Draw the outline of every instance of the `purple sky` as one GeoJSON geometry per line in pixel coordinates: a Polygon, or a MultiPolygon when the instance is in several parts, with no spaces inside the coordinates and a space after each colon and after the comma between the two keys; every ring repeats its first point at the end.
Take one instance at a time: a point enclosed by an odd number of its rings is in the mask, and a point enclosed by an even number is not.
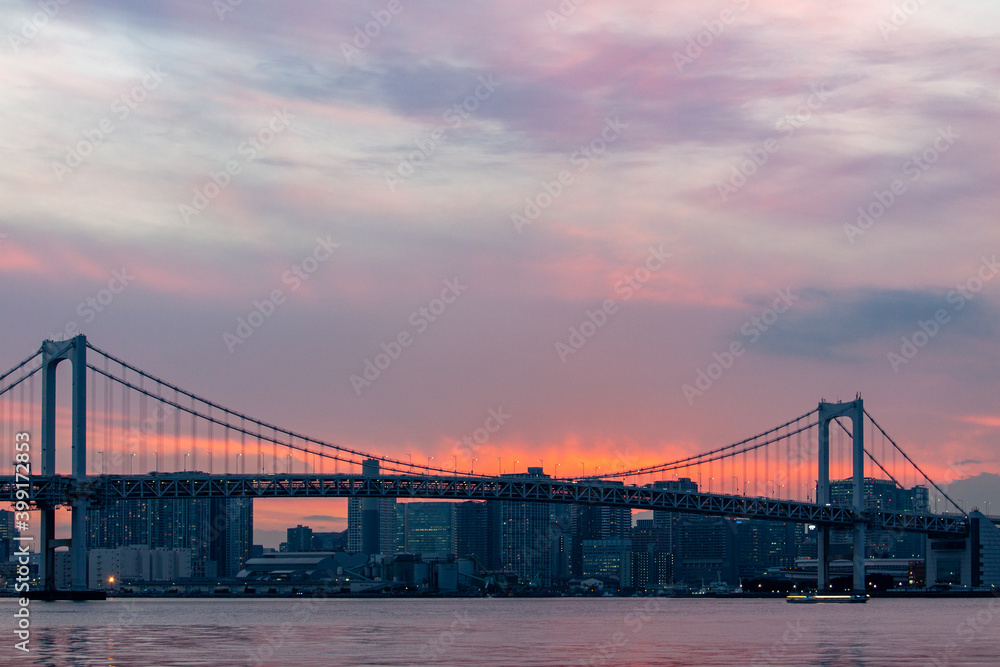
{"type": "Polygon", "coordinates": [[[984,0],[922,5],[911,15],[892,12],[896,2],[605,2],[367,2],[357,3],[67,2],[47,17],[38,3],[0,0],[0,268],[4,369],[76,323],[95,344],[181,386],[272,422],[357,448],[436,462],[493,471],[498,455],[525,464],[613,466],[619,451],[645,464],[726,444],[808,411],[821,399],[864,397],[868,408],[906,449],[944,481],[998,471],[998,349],[1000,131],[1000,5],[984,0]],[[510,418],[473,452],[455,446],[501,408],[510,418]],[[99,311],[87,306],[124,268],[127,286],[99,311]],[[716,380],[696,382],[734,343],[741,352],[716,380]],[[365,364],[401,338],[408,342],[377,376],[365,364]],[[279,290],[279,302],[257,328],[240,326],[266,300],[279,290]]]}

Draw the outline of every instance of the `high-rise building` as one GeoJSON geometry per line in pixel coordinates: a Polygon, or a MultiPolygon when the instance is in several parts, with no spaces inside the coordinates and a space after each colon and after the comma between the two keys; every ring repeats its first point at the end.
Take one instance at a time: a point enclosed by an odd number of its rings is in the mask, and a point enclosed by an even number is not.
{"type": "Polygon", "coordinates": [[[0,510],[0,563],[5,563],[15,551],[13,538],[19,535],[15,527],[15,513],[7,510],[0,510]]]}
{"type": "Polygon", "coordinates": [[[583,542],[590,540],[602,540],[614,538],[627,539],[631,538],[631,510],[627,508],[589,505],[571,505],[569,513],[572,538],[570,557],[570,571],[573,577],[583,576],[582,565],[583,542]]]}
{"type": "MultiPolygon", "coordinates": [[[[682,518],[690,515],[682,513],[659,510],[654,510],[653,515],[653,526],[662,531],[662,541],[660,548],[675,554],[679,541],[679,525],[682,518]]],[[[683,477],[676,480],[653,481],[653,489],[682,493],[698,493],[698,484],[689,478],[683,477]]]]}
{"type": "Polygon", "coordinates": [[[632,560],[632,586],[637,589],[649,591],[655,590],[673,583],[672,574],[673,556],[668,552],[656,550],[653,545],[649,545],[644,549],[637,549],[633,543],[632,560]]]}
{"type": "Polygon", "coordinates": [[[286,551],[291,552],[304,552],[313,550],[313,532],[311,528],[300,524],[293,528],[287,528],[286,551]]]}
{"type": "MultiPolygon", "coordinates": [[[[520,579],[545,587],[550,586],[558,561],[557,554],[563,553],[564,548],[558,527],[553,525],[552,504],[541,502],[522,502],[496,501],[499,564],[502,569],[517,574],[520,579]]],[[[529,467],[527,473],[504,475],[509,478],[547,477],[540,467],[529,467]]]]}
{"type": "Polygon", "coordinates": [[[135,545],[150,546],[151,501],[135,499],[123,499],[103,503],[89,507],[86,514],[86,520],[88,528],[88,549],[111,549],[135,545]]]}
{"type": "Polygon", "coordinates": [[[737,568],[740,579],[760,576],[773,567],[789,568],[794,566],[801,540],[799,536],[804,536],[803,527],[793,523],[743,519],[736,519],[735,526],[737,545],[737,568]]]}
{"type": "MultiPolygon", "coordinates": [[[[865,477],[863,481],[866,511],[905,512],[927,512],[929,499],[928,488],[918,485],[906,490],[892,481],[865,477]]],[[[893,558],[920,558],[924,556],[924,537],[916,533],[902,533],[883,529],[877,526],[870,526],[866,531],[866,558],[888,557],[893,558]]],[[[830,481],[831,504],[853,507],[853,479],[830,481]]],[[[852,531],[836,530],[830,534],[831,548],[836,555],[849,555],[853,545],[852,531]]]]}
{"type": "Polygon", "coordinates": [[[609,538],[597,540],[584,540],[582,547],[583,556],[582,563],[582,574],[583,578],[592,577],[602,577],[618,579],[620,588],[631,588],[632,560],[632,540],[619,538],[609,538]]]}
{"type": "Polygon", "coordinates": [[[650,590],[673,583],[672,573],[673,569],[673,557],[669,548],[671,527],[655,527],[653,519],[639,519],[632,531],[632,581],[634,588],[650,590]]]}
{"type": "MultiPolygon", "coordinates": [[[[378,553],[389,554],[397,552],[397,519],[395,498],[349,498],[348,503],[348,552],[373,554],[378,553]]],[[[369,459],[362,464],[362,475],[375,478],[379,473],[379,460],[369,459]]]]}
{"type": "Polygon", "coordinates": [[[403,511],[397,512],[397,516],[401,515],[404,525],[404,552],[417,554],[437,552],[453,554],[454,545],[453,518],[453,503],[445,502],[410,502],[397,505],[403,511]]]}
{"type": "Polygon", "coordinates": [[[133,545],[151,548],[186,549],[191,551],[192,576],[196,578],[231,577],[236,576],[250,556],[253,529],[252,498],[212,498],[208,499],[188,499],[122,500],[105,502],[89,508],[86,515],[88,549],[115,549],[133,545]]]}
{"type": "Polygon", "coordinates": [[[210,559],[218,563],[219,577],[235,577],[243,568],[250,555],[252,547],[253,525],[252,498],[216,498],[211,500],[210,559]]]}
{"type": "Polygon", "coordinates": [[[453,532],[454,546],[453,551],[457,557],[475,557],[484,568],[491,568],[489,556],[490,536],[488,503],[484,502],[468,501],[454,504],[454,523],[453,532]]]}
{"type": "Polygon", "coordinates": [[[734,521],[725,518],[691,515],[685,515],[675,522],[675,542],[673,550],[674,578],[693,586],[711,583],[720,580],[731,585],[738,585],[734,521]]]}

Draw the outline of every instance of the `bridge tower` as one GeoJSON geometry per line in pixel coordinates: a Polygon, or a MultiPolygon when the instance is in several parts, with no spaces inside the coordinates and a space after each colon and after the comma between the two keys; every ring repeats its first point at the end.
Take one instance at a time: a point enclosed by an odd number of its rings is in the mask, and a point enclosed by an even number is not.
{"type": "MultiPolygon", "coordinates": [[[[853,479],[852,508],[854,513],[853,536],[853,589],[857,592],[865,592],[865,547],[866,525],[864,485],[864,413],[863,400],[859,397],[848,403],[835,403],[819,402],[819,411],[817,504],[828,506],[831,502],[829,471],[830,459],[830,423],[838,418],[845,417],[852,421],[852,463],[853,479]]],[[[830,555],[829,526],[817,526],[818,546],[817,590],[821,592],[829,587],[829,567],[830,555]]]]}
{"type": "MultiPolygon", "coordinates": [[[[72,365],[72,410],[71,431],[72,453],[72,476],[80,487],[86,480],[86,416],[87,406],[86,383],[86,362],[87,342],[84,334],[65,341],[44,341],[42,347],[41,475],[46,476],[56,475],[56,370],[59,363],[68,359],[72,365]]],[[[41,508],[40,534],[41,572],[46,592],[55,592],[54,549],[69,545],[71,564],[71,586],[74,591],[87,590],[86,512],[89,502],[85,495],[78,494],[70,499],[71,511],[71,540],[56,540],[54,536],[55,508],[50,506],[41,508]]]]}

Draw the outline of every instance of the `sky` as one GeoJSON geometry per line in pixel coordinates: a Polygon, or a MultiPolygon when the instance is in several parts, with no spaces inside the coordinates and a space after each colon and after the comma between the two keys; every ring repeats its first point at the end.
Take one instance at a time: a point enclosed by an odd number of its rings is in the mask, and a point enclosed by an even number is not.
{"type": "MultiPolygon", "coordinates": [[[[83,331],[93,344],[194,392],[269,422],[361,450],[486,472],[541,464],[549,472],[656,463],[735,441],[812,410],[819,401],[864,397],[867,409],[941,483],[998,473],[1000,280],[997,182],[1000,178],[1000,6],[987,0],[940,2],[739,0],[715,2],[407,0],[337,3],[29,1],[0,0],[0,341],[6,370],[43,341],[83,331]],[[458,444],[487,425],[499,426],[472,448],[458,444]]],[[[319,528],[343,528],[343,503],[278,505],[257,503],[257,528],[277,532],[299,515],[319,528]]]]}

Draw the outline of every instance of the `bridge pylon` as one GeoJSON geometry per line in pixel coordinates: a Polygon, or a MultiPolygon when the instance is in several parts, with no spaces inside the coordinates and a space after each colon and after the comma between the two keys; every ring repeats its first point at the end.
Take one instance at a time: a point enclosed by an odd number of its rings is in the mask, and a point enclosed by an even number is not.
{"type": "MultiPolygon", "coordinates": [[[[820,401],[818,411],[818,466],[817,503],[821,505],[831,504],[830,481],[830,456],[829,447],[831,422],[842,417],[851,419],[853,490],[852,496],[853,524],[853,591],[865,592],[865,551],[866,525],[864,483],[864,411],[863,400],[859,397],[848,403],[829,403],[820,401]]],[[[830,580],[829,571],[830,555],[829,526],[818,525],[817,529],[818,547],[817,590],[821,592],[829,587],[830,580]]]]}
{"type": "MultiPolygon", "coordinates": [[[[86,481],[86,420],[87,410],[86,373],[87,340],[83,334],[65,341],[43,341],[42,351],[41,475],[48,476],[56,475],[56,370],[59,363],[68,359],[72,365],[72,416],[71,420],[72,476],[79,486],[86,481]]],[[[86,512],[89,502],[86,496],[77,494],[71,500],[71,540],[56,540],[54,536],[55,506],[41,506],[40,539],[41,566],[44,592],[55,593],[54,549],[69,545],[71,566],[71,590],[76,591],[87,590],[86,512]]]]}

